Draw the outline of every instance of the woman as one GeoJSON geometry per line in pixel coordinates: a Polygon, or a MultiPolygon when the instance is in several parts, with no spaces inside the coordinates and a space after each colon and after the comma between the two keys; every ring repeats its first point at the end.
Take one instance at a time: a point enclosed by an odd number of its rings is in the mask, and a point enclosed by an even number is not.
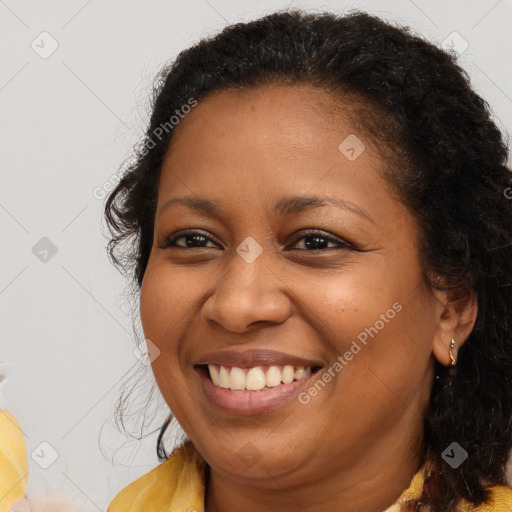
{"type": "MultiPolygon", "coordinates": [[[[105,213],[113,236],[108,248],[114,262],[132,271],[140,294],[141,319],[158,388],[189,439],[162,464],[121,491],[112,502],[108,512],[148,510],[224,512],[228,510],[395,511],[512,510],[512,491],[503,476],[511,444],[512,210],[506,192],[512,184],[504,139],[455,58],[412,34],[366,13],[309,15],[296,11],[276,13],[252,22],[235,25],[185,51],[161,74],[147,135],[138,148],[137,159],[107,200],[105,213]],[[133,252],[117,245],[133,236],[136,242],[133,252]]],[[[157,452],[167,457],[160,440],[170,420],[162,428],[157,452]]]]}
{"type": "Polygon", "coordinates": [[[161,393],[189,439],[168,461],[121,492],[108,510],[142,510],[162,492],[161,510],[205,507],[208,512],[239,508],[253,511],[302,506],[305,510],[341,510],[347,502],[353,510],[428,509],[437,511],[511,509],[511,488],[505,485],[504,470],[511,444],[510,413],[511,206],[504,193],[511,184],[505,144],[482,99],[475,94],[454,58],[408,32],[362,12],[342,17],[285,12],[226,28],[221,34],[181,53],[174,64],[163,70],[147,135],[140,147],[137,160],[107,201],[106,213],[113,235],[110,249],[114,262],[116,245],[127,236],[138,236],[132,267],[140,293],[141,320],[149,348],[156,348],[152,366],[161,393]]]}
{"type": "MultiPolygon", "coordinates": [[[[181,53],[175,63],[161,71],[150,124],[133,165],[107,200],[105,212],[113,236],[108,249],[115,263],[132,272],[140,297],[141,319],[157,385],[189,439],[168,457],[161,439],[172,417],[163,424],[156,452],[166,461],[122,490],[110,504],[108,512],[265,510],[460,511],[511,511],[512,490],[505,482],[505,469],[512,441],[511,417],[512,187],[504,138],[492,120],[487,105],[470,87],[469,80],[454,58],[414,35],[366,13],[307,15],[297,11],[277,13],[253,22],[235,25],[181,53]],[[119,244],[134,238],[137,245],[121,249],[119,244]]],[[[25,500],[27,465],[21,429],[7,412],[2,412],[0,503],[5,510],[44,510],[25,500]]]]}

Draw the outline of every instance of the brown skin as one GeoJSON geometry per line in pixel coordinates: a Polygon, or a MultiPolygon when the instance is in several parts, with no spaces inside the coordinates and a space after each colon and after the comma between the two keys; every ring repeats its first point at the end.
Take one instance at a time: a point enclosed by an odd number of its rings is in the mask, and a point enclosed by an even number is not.
{"type": "MultiPolygon", "coordinates": [[[[418,252],[418,230],[412,213],[394,198],[382,176],[384,162],[364,133],[356,133],[367,148],[355,161],[349,161],[337,147],[353,130],[344,118],[331,116],[336,98],[321,90],[305,86],[272,86],[248,90],[217,92],[202,100],[178,126],[165,160],[159,191],[153,246],[141,290],[141,317],[144,333],[162,352],[152,363],[157,384],[174,415],[211,468],[206,504],[207,512],[290,510],[381,512],[395,502],[421,464],[422,416],[429,399],[435,357],[448,366],[450,341],[453,336],[459,345],[469,336],[478,312],[473,294],[446,307],[456,295],[433,290],[423,281],[418,252]],[[350,348],[357,335],[376,323],[396,301],[403,307],[306,406],[295,399],[269,412],[249,417],[221,411],[203,393],[192,361],[209,351],[223,350],[271,349],[322,361],[326,369],[350,348]],[[347,200],[364,209],[373,221],[331,204],[284,216],[273,213],[273,203],[288,195],[328,195],[347,200]],[[182,205],[172,205],[160,213],[161,206],[171,198],[186,195],[219,200],[224,214],[222,219],[200,214],[182,205]],[[185,229],[200,229],[212,238],[199,247],[159,249],[166,235],[185,229]],[[332,242],[321,250],[307,249],[304,229],[319,229],[364,251],[359,253],[332,242]],[[250,235],[264,250],[254,262],[248,264],[235,250],[250,235]],[[261,455],[250,468],[237,454],[250,441],[261,455]]],[[[184,247],[187,239],[181,237],[176,243],[184,247]]]]}

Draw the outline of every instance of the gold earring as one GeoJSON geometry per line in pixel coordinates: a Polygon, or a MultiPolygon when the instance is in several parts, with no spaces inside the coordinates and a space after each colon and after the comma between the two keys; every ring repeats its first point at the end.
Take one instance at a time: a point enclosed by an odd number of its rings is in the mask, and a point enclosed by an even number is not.
{"type": "Polygon", "coordinates": [[[456,365],[456,361],[451,350],[455,348],[456,344],[453,338],[451,340],[449,353],[451,361],[451,366],[455,366],[456,365]]]}

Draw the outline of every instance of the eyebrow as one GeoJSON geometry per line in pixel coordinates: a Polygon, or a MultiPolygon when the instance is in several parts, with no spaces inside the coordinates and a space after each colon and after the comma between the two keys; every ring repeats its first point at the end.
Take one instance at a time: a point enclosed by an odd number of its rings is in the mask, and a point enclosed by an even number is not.
{"type": "MultiPolygon", "coordinates": [[[[320,196],[291,196],[280,199],[274,206],[274,211],[278,214],[282,216],[294,214],[310,209],[330,205],[349,211],[375,224],[374,219],[362,208],[347,200],[330,196],[318,197],[320,196]]],[[[222,217],[222,205],[217,201],[199,197],[187,196],[182,196],[170,199],[159,209],[159,215],[170,206],[174,204],[181,204],[191,209],[211,216],[222,217]]]]}

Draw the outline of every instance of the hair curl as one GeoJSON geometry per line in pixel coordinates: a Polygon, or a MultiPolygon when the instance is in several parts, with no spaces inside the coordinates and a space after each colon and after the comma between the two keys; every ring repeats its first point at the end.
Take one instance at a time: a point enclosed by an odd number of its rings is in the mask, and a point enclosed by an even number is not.
{"type": "MultiPolygon", "coordinates": [[[[434,276],[442,277],[446,288],[461,288],[477,292],[478,316],[472,333],[459,351],[456,376],[453,382],[453,404],[449,409],[435,405],[435,385],[424,420],[422,459],[431,470],[420,499],[408,504],[415,511],[428,504],[433,512],[448,512],[463,498],[478,506],[487,496],[486,485],[504,483],[505,468],[512,443],[511,417],[512,379],[512,286],[512,204],[505,191],[512,192],[512,175],[506,165],[509,147],[492,118],[488,104],[472,90],[467,74],[457,63],[455,56],[412,34],[410,28],[391,24],[360,10],[340,16],[331,13],[311,14],[299,11],[280,11],[252,22],[235,24],[187,49],[160,71],[155,85],[150,122],[145,136],[149,137],[192,97],[198,101],[215,90],[257,86],[274,83],[307,84],[337,93],[342,103],[344,93],[360,99],[357,120],[387,156],[386,178],[420,225],[422,268],[430,286],[442,288],[434,276]],[[440,455],[454,439],[468,452],[469,457],[458,469],[452,469],[440,455]]],[[[136,149],[136,157],[106,201],[105,214],[111,236],[107,250],[114,264],[131,274],[140,289],[151,249],[159,178],[164,157],[174,131],[170,130],[148,151],[145,138],[136,149]],[[129,239],[136,241],[133,250],[121,252],[122,263],[117,254],[119,243],[129,239]]],[[[170,420],[166,421],[158,439],[157,453],[162,456],[161,437],[170,420]]],[[[439,376],[447,369],[436,362],[439,376]]]]}

